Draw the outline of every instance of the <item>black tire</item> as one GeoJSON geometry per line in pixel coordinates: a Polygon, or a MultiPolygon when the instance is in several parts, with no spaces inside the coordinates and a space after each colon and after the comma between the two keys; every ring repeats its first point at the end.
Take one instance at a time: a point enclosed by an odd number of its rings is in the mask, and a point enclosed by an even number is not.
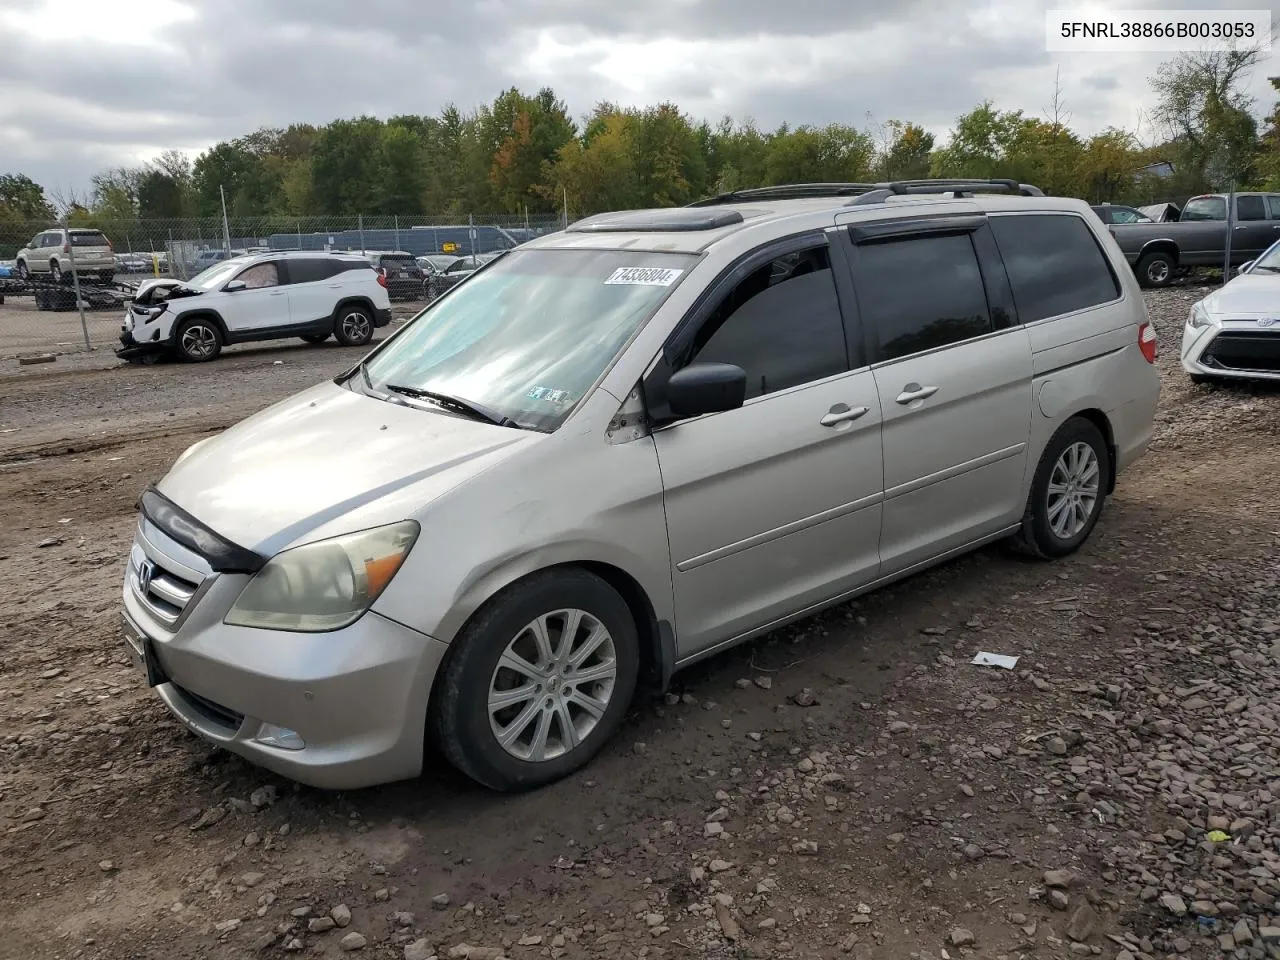
{"type": "Polygon", "coordinates": [[[331,334],[327,333],[325,334],[312,334],[304,335],[300,338],[306,342],[313,344],[319,344],[325,342],[331,334]]]}
{"type": "Polygon", "coordinates": [[[1141,257],[1135,269],[1140,285],[1144,287],[1156,288],[1168,286],[1173,280],[1176,268],[1176,261],[1171,254],[1161,251],[1153,251],[1141,257]]]}
{"type": "Polygon", "coordinates": [[[362,346],[367,344],[373,339],[374,329],[374,321],[368,309],[358,304],[347,304],[339,307],[335,313],[334,324],[334,335],[338,342],[344,346],[362,346]]]}
{"type": "Polygon", "coordinates": [[[1012,545],[1019,553],[1039,559],[1057,559],[1074,553],[1086,541],[1096,525],[1104,506],[1113,466],[1105,438],[1093,423],[1081,417],[1074,417],[1062,425],[1049,441],[1037,467],[1026,506],[1020,531],[1012,538],[1012,545]],[[1059,461],[1069,449],[1084,443],[1091,449],[1097,465],[1097,490],[1089,515],[1082,525],[1067,537],[1054,530],[1050,517],[1049,489],[1059,461]]]}
{"type": "Polygon", "coordinates": [[[30,281],[30,274],[28,266],[25,260],[21,260],[16,263],[16,268],[19,278],[25,282],[30,281]]]}
{"type": "Polygon", "coordinates": [[[179,357],[188,362],[206,362],[216,359],[222,349],[222,336],[217,324],[211,317],[198,316],[181,320],[174,333],[174,347],[179,357]]]}
{"type": "Polygon", "coordinates": [[[113,271],[104,271],[99,274],[100,281],[105,284],[110,284],[114,281],[115,275],[113,271]]]}
{"type": "MultiPolygon", "coordinates": [[[[612,587],[594,575],[582,570],[563,570],[536,575],[499,593],[478,612],[453,642],[437,683],[429,717],[430,733],[445,757],[463,773],[485,786],[503,793],[528,790],[559,780],[586,765],[610,739],[625,717],[634,693],[639,669],[639,641],[636,625],[627,604],[612,587]],[[598,621],[612,637],[615,672],[612,689],[602,714],[577,745],[552,758],[536,762],[516,756],[501,745],[491,726],[488,702],[499,661],[506,650],[535,620],[561,610],[579,610],[598,621]]],[[[563,732],[560,714],[544,704],[550,723],[563,732]]],[[[520,703],[536,710],[541,693],[520,703]]],[[[523,729],[536,728],[540,721],[530,718],[523,729]]],[[[543,736],[550,743],[550,727],[543,736]]]]}
{"type": "Polygon", "coordinates": [[[56,259],[50,261],[50,278],[53,283],[60,283],[63,278],[63,273],[59,263],[56,259]]]}

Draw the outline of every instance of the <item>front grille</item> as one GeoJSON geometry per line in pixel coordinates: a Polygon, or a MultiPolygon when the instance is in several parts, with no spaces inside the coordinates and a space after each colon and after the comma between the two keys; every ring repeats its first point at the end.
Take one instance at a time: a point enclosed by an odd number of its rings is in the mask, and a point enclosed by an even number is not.
{"type": "Polygon", "coordinates": [[[156,619],[169,626],[176,625],[191,605],[205,579],[204,575],[185,564],[166,555],[148,539],[140,528],[129,557],[128,580],[135,596],[156,619]]]}
{"type": "Polygon", "coordinates": [[[244,719],[244,715],[231,709],[199,695],[174,683],[173,688],[176,693],[183,698],[191,709],[210,722],[225,728],[231,733],[237,732],[244,719]]]}
{"type": "Polygon", "coordinates": [[[1243,372],[1275,373],[1280,371],[1280,331],[1273,333],[1259,333],[1247,331],[1225,331],[1218,334],[1210,344],[1201,358],[1201,362],[1208,367],[1243,372]]]}

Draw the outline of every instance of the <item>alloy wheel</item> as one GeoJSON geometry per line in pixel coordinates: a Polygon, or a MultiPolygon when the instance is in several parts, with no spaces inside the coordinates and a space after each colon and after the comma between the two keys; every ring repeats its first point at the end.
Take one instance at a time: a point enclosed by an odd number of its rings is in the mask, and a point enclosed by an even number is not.
{"type": "Polygon", "coordinates": [[[602,720],[610,704],[618,674],[617,653],[612,635],[600,620],[581,609],[566,609],[543,614],[525,626],[507,645],[491,677],[488,704],[491,732],[504,751],[521,760],[538,763],[566,755],[584,741],[602,720]]]}

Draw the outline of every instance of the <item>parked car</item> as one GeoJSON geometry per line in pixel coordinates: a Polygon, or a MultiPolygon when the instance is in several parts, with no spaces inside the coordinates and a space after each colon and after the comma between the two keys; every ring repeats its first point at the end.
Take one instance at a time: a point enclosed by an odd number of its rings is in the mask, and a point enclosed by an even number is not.
{"type": "Polygon", "coordinates": [[[127,360],[147,360],[169,352],[186,361],[201,362],[215,359],[226,344],[296,337],[317,344],[333,336],[346,347],[369,344],[375,329],[391,322],[390,302],[384,282],[366,258],[311,252],[281,252],[240,256],[218,263],[190,280],[152,279],[140,284],[125,316],[117,355],[127,360]]]}
{"type": "Polygon", "coordinates": [[[1104,224],[1123,223],[1149,223],[1154,221],[1138,209],[1130,206],[1105,203],[1090,207],[1096,213],[1104,224]]]}
{"type": "Polygon", "coordinates": [[[72,274],[72,262],[74,257],[75,272],[82,278],[92,276],[106,283],[113,281],[116,268],[111,243],[100,230],[87,228],[50,228],[35,236],[26,247],[18,251],[16,262],[18,273],[24,278],[47,279],[57,284],[72,274]]]}
{"type": "Polygon", "coordinates": [[[1243,265],[1236,277],[1192,306],[1182,335],[1181,360],[1184,369],[1194,382],[1202,383],[1217,379],[1251,379],[1280,380],[1280,243],[1278,239],[1258,258],[1243,265]]]}
{"type": "Polygon", "coordinates": [[[444,255],[430,254],[416,257],[416,260],[424,275],[425,299],[431,300],[441,292],[441,285],[437,282],[444,270],[458,258],[453,255],[444,255]]]}
{"type": "Polygon", "coordinates": [[[237,257],[242,257],[248,254],[248,251],[241,249],[230,249],[217,248],[201,250],[197,253],[191,265],[192,273],[201,273],[216,264],[237,257]]]}
{"type": "Polygon", "coordinates": [[[502,255],[501,252],[488,254],[470,255],[454,259],[440,274],[433,278],[432,283],[436,295],[441,294],[468,277],[481,267],[502,255]]]}
{"type": "MultiPolygon", "coordinates": [[[[1143,285],[1151,287],[1167,286],[1181,269],[1201,266],[1222,267],[1226,258],[1228,196],[1224,194],[1207,194],[1188,199],[1176,222],[1113,224],[1109,228],[1143,285]]],[[[1257,258],[1280,234],[1280,193],[1247,192],[1235,194],[1235,221],[1231,234],[1231,265],[1235,266],[1257,258]]]]}
{"type": "Polygon", "coordinates": [[[784,624],[1000,539],[1039,559],[1069,556],[1088,539],[1118,478],[1147,448],[1159,395],[1155,336],[1135,278],[1088,205],[1008,182],[804,185],[734,193],[693,206],[592,216],[505,254],[426,309],[348,370],[191,447],[144,496],[123,590],[125,638],[154,690],[189,729],[256,763],[313,786],[344,789],[418,775],[428,740],[470,777],[499,791],[545,785],[585,765],[617,730],[641,681],[661,691],[674,671],[784,624]],[[1021,196],[977,196],[1010,188],[1021,196]]]}
{"type": "Polygon", "coordinates": [[[425,295],[426,276],[414,255],[401,251],[372,251],[367,254],[375,267],[385,279],[388,292],[393,300],[422,300],[425,295]]]}

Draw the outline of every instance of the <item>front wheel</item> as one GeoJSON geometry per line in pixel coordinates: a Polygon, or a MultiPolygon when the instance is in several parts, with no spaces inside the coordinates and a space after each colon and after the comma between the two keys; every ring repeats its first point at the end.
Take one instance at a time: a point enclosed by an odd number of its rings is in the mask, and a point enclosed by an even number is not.
{"type": "Polygon", "coordinates": [[[25,282],[30,280],[30,273],[26,261],[18,261],[16,267],[17,273],[20,279],[25,282]]]}
{"type": "Polygon", "coordinates": [[[591,573],[577,570],[540,574],[505,590],[488,603],[455,640],[436,686],[431,720],[434,736],[445,756],[464,773],[480,783],[499,791],[527,790],[556,781],[581,768],[595,756],[620,725],[631,702],[639,670],[639,635],[629,607],[616,590],[591,573]]]}
{"type": "Polygon", "coordinates": [[[327,334],[312,334],[304,335],[300,338],[306,342],[313,344],[319,344],[325,342],[331,334],[325,333],[327,334]]]}
{"type": "Polygon", "coordinates": [[[213,360],[219,355],[222,345],[221,334],[215,323],[210,319],[203,317],[197,317],[182,321],[177,328],[175,338],[178,354],[185,360],[191,362],[205,362],[213,360]]]}
{"type": "Polygon", "coordinates": [[[1041,458],[1035,474],[1020,531],[1015,535],[1014,544],[1021,552],[1042,559],[1054,559],[1064,557],[1078,550],[1094,529],[1103,508],[1112,468],[1108,447],[1099,429],[1089,420],[1077,416],[1063,424],[1052,437],[1041,458]]]}
{"type": "Polygon", "coordinates": [[[338,342],[345,346],[362,346],[370,342],[373,337],[374,327],[373,319],[368,310],[358,305],[348,305],[339,308],[334,333],[338,342]]]}
{"type": "Polygon", "coordinates": [[[50,274],[51,280],[55,283],[60,283],[62,280],[62,271],[60,264],[57,260],[52,260],[50,263],[50,274]]]}

